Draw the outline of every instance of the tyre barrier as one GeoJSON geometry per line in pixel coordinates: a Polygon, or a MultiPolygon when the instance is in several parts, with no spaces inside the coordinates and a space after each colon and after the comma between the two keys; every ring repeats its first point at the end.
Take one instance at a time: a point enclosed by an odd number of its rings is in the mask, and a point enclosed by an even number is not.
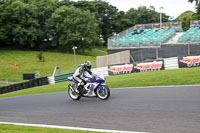
{"type": "Polygon", "coordinates": [[[46,85],[49,84],[48,79],[47,77],[40,77],[42,78],[38,78],[34,79],[24,82],[19,83],[6,86],[4,86],[0,87],[0,94],[8,93],[11,92],[24,89],[30,88],[38,86],[46,85]]]}

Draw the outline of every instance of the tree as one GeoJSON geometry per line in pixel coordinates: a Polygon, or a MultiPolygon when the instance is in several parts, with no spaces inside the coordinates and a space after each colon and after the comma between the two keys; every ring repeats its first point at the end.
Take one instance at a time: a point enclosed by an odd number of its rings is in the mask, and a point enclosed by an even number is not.
{"type": "Polygon", "coordinates": [[[185,32],[188,28],[189,30],[190,25],[190,21],[193,20],[194,20],[195,13],[191,11],[187,11],[183,13],[178,17],[177,16],[176,21],[181,21],[182,23],[182,27],[185,32]]]}
{"type": "MultiPolygon", "coordinates": [[[[160,21],[160,13],[156,12],[154,7],[152,6],[151,5],[148,9],[146,6],[141,6],[139,7],[138,8],[138,9],[131,8],[131,9],[127,11],[126,16],[126,18],[130,20],[131,23],[130,23],[129,27],[133,26],[137,24],[142,24],[155,23],[159,23],[160,21]]],[[[162,20],[163,22],[167,22],[169,16],[168,16],[165,14],[162,15],[162,20]]]]}
{"type": "Polygon", "coordinates": [[[107,39],[108,37],[112,36],[112,33],[118,31],[118,29],[116,29],[115,20],[117,20],[118,9],[114,6],[108,4],[110,3],[104,1],[98,0],[94,0],[96,1],[80,1],[73,3],[73,7],[74,6],[80,9],[84,10],[88,10],[92,13],[95,14],[95,17],[98,23],[99,27],[99,37],[103,39],[106,45],[107,39]]]}
{"type": "Polygon", "coordinates": [[[35,44],[34,42],[41,33],[37,30],[39,26],[39,24],[36,20],[37,16],[37,12],[36,11],[37,7],[36,6],[20,0],[16,0],[12,2],[10,6],[12,14],[10,17],[10,19],[12,22],[12,27],[11,31],[12,37],[13,35],[12,42],[16,45],[18,45],[22,47],[29,48],[35,48],[35,44]]]}
{"type": "Polygon", "coordinates": [[[48,30],[50,30],[46,27],[46,23],[47,19],[51,17],[51,15],[54,11],[57,6],[57,1],[55,0],[28,0],[30,1],[24,0],[9,0],[0,5],[0,43],[1,41],[4,46],[13,46],[23,48],[32,48],[37,49],[49,47],[50,43],[48,34],[48,30]]]}
{"type": "Polygon", "coordinates": [[[63,51],[71,51],[71,48],[75,45],[79,47],[79,51],[81,48],[82,50],[90,48],[99,42],[99,38],[97,34],[98,30],[98,25],[95,18],[94,14],[92,14],[88,11],[84,11],[79,9],[72,6],[68,7],[66,6],[62,6],[55,10],[48,22],[49,29],[52,29],[50,33],[51,37],[53,43],[63,51]]]}
{"type": "Polygon", "coordinates": [[[37,9],[36,8],[37,18],[36,16],[35,21],[37,21],[39,25],[38,30],[37,28],[38,33],[40,33],[35,41],[35,43],[38,49],[51,48],[53,46],[54,46],[51,42],[51,38],[49,34],[50,30],[47,24],[48,18],[49,20],[56,9],[57,7],[58,9],[58,4],[57,0],[29,0],[29,2],[31,5],[35,5],[37,9]]]}
{"type": "Polygon", "coordinates": [[[200,2],[200,0],[189,0],[187,1],[191,3],[195,2],[196,3],[196,7],[200,2]]]}
{"type": "Polygon", "coordinates": [[[132,23],[130,19],[126,17],[126,13],[123,11],[121,11],[117,13],[117,16],[114,20],[113,18],[112,26],[113,24],[113,29],[114,33],[118,33],[126,29],[131,27],[132,25],[132,23]]]}

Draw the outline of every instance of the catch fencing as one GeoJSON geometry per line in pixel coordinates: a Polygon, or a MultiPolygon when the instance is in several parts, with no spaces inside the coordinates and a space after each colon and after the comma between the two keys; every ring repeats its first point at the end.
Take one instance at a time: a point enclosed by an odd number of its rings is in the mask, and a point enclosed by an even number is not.
{"type": "Polygon", "coordinates": [[[174,69],[185,68],[196,67],[200,67],[200,55],[196,55],[198,56],[189,56],[177,57],[165,58],[157,60],[146,61],[133,63],[126,64],[122,64],[110,65],[108,67],[108,74],[111,75],[115,75],[131,73],[141,72],[156,71],[165,70],[174,69]]]}

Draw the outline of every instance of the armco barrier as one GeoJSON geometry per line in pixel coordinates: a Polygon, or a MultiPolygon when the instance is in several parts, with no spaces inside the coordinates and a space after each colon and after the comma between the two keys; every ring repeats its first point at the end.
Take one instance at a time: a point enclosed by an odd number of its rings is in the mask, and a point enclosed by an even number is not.
{"type": "MultiPolygon", "coordinates": [[[[52,84],[63,82],[64,82],[68,81],[68,77],[74,76],[73,75],[74,73],[66,73],[68,74],[63,74],[55,76],[52,76],[48,77],[49,83],[52,84]]],[[[92,72],[98,74],[100,73],[104,75],[104,76],[108,76],[108,68],[106,67],[100,67],[102,68],[98,68],[92,69],[92,72]]]]}
{"type": "MultiPolygon", "coordinates": [[[[49,84],[53,84],[57,83],[64,82],[68,81],[68,77],[74,76],[72,75],[75,73],[66,73],[68,74],[63,74],[55,76],[53,75],[48,77],[49,84]]],[[[103,74],[104,76],[108,76],[108,67],[102,67],[100,68],[96,68],[92,69],[92,72],[96,74],[103,74]]]]}
{"type": "Polygon", "coordinates": [[[44,85],[49,84],[48,79],[47,77],[40,77],[42,78],[33,79],[29,81],[19,83],[7,86],[4,86],[0,87],[0,94],[2,94],[15,91],[29,88],[33,87],[40,86],[44,85]]]}
{"type": "Polygon", "coordinates": [[[56,76],[55,77],[55,83],[65,82],[68,81],[68,77],[74,76],[72,75],[75,73],[66,73],[68,74],[63,74],[56,76]]]}

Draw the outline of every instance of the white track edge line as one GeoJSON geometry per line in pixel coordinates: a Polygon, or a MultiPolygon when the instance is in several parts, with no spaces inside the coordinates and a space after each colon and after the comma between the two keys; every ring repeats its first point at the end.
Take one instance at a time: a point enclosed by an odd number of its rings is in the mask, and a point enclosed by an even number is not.
{"type": "Polygon", "coordinates": [[[112,89],[125,89],[138,88],[160,88],[158,87],[162,88],[165,87],[169,88],[174,87],[200,87],[200,85],[171,85],[169,86],[151,86],[137,87],[130,87],[116,88],[109,88],[112,89]]]}
{"type": "Polygon", "coordinates": [[[21,123],[7,122],[0,122],[0,124],[9,124],[22,126],[26,126],[41,127],[53,128],[62,129],[77,130],[86,131],[90,131],[103,132],[118,133],[150,133],[148,132],[143,132],[127,131],[115,130],[99,129],[90,128],[74,127],[64,126],[52,125],[36,124],[21,123]]]}

